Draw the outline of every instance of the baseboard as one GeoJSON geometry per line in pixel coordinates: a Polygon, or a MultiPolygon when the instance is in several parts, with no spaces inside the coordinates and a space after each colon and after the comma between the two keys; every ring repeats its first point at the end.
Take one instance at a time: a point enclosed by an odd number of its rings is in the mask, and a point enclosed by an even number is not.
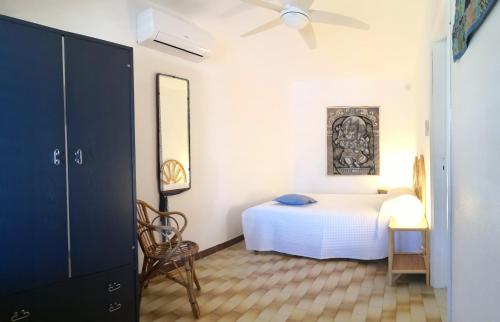
{"type": "Polygon", "coordinates": [[[244,240],[244,236],[240,235],[230,240],[215,246],[209,248],[199,252],[196,256],[196,260],[201,259],[205,257],[213,254],[219,251],[234,245],[244,240]]]}

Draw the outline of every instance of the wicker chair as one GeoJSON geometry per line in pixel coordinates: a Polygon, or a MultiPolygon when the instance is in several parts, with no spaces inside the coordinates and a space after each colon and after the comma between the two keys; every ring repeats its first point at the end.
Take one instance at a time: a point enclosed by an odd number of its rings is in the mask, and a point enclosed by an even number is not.
{"type": "Polygon", "coordinates": [[[194,283],[199,291],[200,285],[196,275],[194,264],[195,256],[198,252],[198,245],[191,241],[186,241],[182,240],[182,233],[185,229],[187,224],[187,220],[185,215],[179,212],[159,212],[143,201],[137,200],[137,232],[140,245],[144,254],[144,258],[140,282],[140,289],[139,294],[141,297],[143,288],[147,287],[150,279],[159,275],[163,275],[167,278],[182,285],[186,288],[194,317],[199,318],[200,312],[193,285],[194,283]],[[156,216],[151,222],[149,219],[149,212],[156,216]],[[183,265],[185,273],[180,270],[183,265]]]}

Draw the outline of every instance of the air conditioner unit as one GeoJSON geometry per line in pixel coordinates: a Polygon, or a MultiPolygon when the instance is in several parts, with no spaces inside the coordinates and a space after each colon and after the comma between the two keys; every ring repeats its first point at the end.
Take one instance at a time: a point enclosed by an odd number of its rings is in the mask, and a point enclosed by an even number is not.
{"type": "Polygon", "coordinates": [[[171,13],[162,12],[152,8],[150,8],[138,14],[138,43],[153,48],[169,53],[180,51],[193,55],[199,58],[205,58],[211,55],[213,44],[213,40],[210,34],[197,26],[171,13]]]}

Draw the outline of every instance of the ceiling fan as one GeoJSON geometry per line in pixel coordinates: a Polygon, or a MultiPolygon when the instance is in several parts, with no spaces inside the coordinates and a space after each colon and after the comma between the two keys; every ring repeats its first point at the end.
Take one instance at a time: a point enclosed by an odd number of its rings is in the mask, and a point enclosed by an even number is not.
{"type": "Polygon", "coordinates": [[[315,0],[282,0],[282,6],[263,0],[241,0],[244,2],[253,5],[271,10],[280,13],[279,17],[268,22],[240,36],[245,37],[269,30],[283,23],[289,27],[298,31],[307,44],[310,49],[316,48],[316,38],[314,30],[311,24],[315,22],[329,24],[338,25],[363,30],[369,30],[370,26],[363,22],[354,18],[331,12],[310,9],[315,0]]]}

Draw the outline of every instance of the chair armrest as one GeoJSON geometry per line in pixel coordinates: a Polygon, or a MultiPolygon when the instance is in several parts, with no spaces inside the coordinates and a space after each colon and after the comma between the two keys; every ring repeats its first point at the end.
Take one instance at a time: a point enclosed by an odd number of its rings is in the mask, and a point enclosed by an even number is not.
{"type": "Polygon", "coordinates": [[[182,236],[178,229],[169,225],[154,225],[155,227],[154,229],[158,232],[163,236],[166,237],[166,242],[159,243],[162,245],[168,245],[169,247],[168,251],[164,255],[165,260],[168,260],[176,251],[181,245],[182,240],[182,236]],[[169,237],[172,232],[175,236],[169,237]]]}
{"type": "Polygon", "coordinates": [[[166,237],[167,240],[171,240],[182,241],[182,237],[181,233],[177,228],[170,225],[164,225],[150,224],[138,219],[138,223],[142,226],[146,228],[142,232],[142,233],[149,232],[155,232],[159,233],[163,236],[166,237]],[[172,234],[175,235],[172,237],[168,237],[172,234]]]}
{"type": "MultiPolygon", "coordinates": [[[[172,212],[157,212],[157,215],[152,221],[153,224],[158,220],[165,218],[172,221],[178,231],[182,234],[185,229],[187,225],[187,218],[183,213],[175,211],[170,211],[172,212]]],[[[169,224],[172,226],[172,223],[169,224]]]]}
{"type": "Polygon", "coordinates": [[[156,244],[159,245],[167,245],[169,246],[166,252],[162,257],[166,257],[164,258],[167,259],[175,252],[180,245],[182,241],[182,235],[178,229],[170,225],[156,225],[147,223],[138,219],[138,223],[142,226],[146,228],[141,233],[141,235],[145,233],[149,233],[156,232],[165,237],[166,241],[156,244]]]}
{"type": "Polygon", "coordinates": [[[174,227],[170,225],[152,225],[154,226],[154,230],[162,234],[164,233],[168,235],[173,233],[174,234],[179,238],[181,238],[181,234],[180,234],[179,230],[174,227]]]}

